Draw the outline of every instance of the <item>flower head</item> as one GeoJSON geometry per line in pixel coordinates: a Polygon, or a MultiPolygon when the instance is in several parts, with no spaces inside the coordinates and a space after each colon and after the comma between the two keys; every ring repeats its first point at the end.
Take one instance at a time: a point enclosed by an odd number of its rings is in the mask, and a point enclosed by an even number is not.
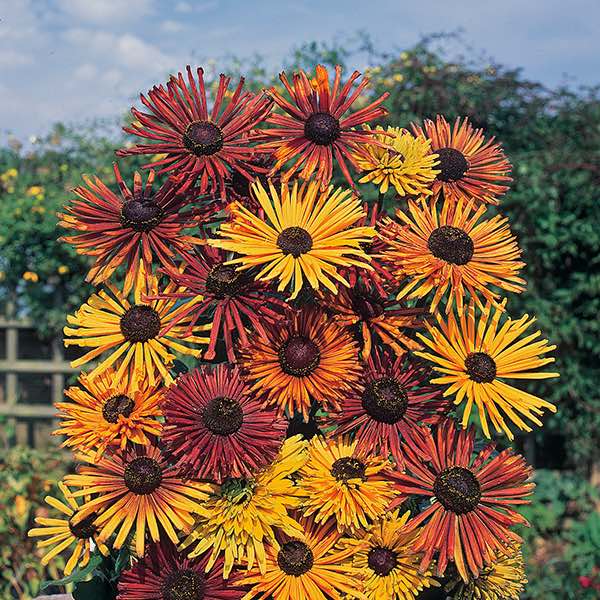
{"type": "Polygon", "coordinates": [[[131,113],[138,121],[123,131],[152,142],[118,150],[117,156],[144,155],[167,155],[146,165],[160,167],[160,173],[169,172],[182,175],[184,179],[199,179],[199,193],[207,192],[225,193],[225,180],[234,169],[250,178],[249,161],[254,152],[249,134],[271,111],[272,101],[263,94],[255,95],[243,91],[244,81],[242,77],[232,94],[228,89],[232,78],[221,74],[213,104],[209,111],[203,69],[198,68],[195,77],[189,65],[186,69],[187,79],[181,72],[171,77],[165,89],[163,85],[152,87],[147,96],[141,95],[141,102],[148,109],[149,113],[132,108],[131,113]]]}
{"type": "Polygon", "coordinates": [[[481,129],[474,129],[466,117],[461,121],[458,117],[452,127],[443,116],[438,115],[435,121],[425,120],[423,128],[417,125],[412,126],[415,135],[424,137],[431,141],[431,151],[437,154],[439,163],[436,167],[439,171],[432,187],[434,199],[443,193],[445,199],[451,202],[463,197],[487,204],[498,204],[500,196],[508,190],[507,184],[512,180],[509,175],[511,166],[500,146],[493,138],[486,140],[481,129]]]}
{"type": "Polygon", "coordinates": [[[273,114],[267,121],[275,127],[261,129],[265,141],[259,145],[259,150],[271,151],[276,161],[271,174],[290,161],[292,165],[284,169],[282,176],[285,180],[298,170],[301,178],[308,179],[316,172],[316,179],[324,188],[332,179],[334,159],[337,162],[350,185],[355,187],[348,168],[348,163],[357,169],[357,155],[368,159],[369,155],[365,147],[366,143],[379,144],[375,134],[369,130],[354,128],[388,114],[386,110],[380,106],[389,94],[385,94],[360,109],[348,113],[368,85],[368,78],[363,78],[353,91],[353,85],[360,77],[360,72],[354,71],[346,83],[341,82],[342,68],[336,65],[334,81],[331,87],[327,68],[317,64],[315,78],[311,80],[304,70],[293,74],[293,82],[290,83],[285,72],[280,73],[280,79],[291,100],[273,87],[270,91],[272,98],[285,114],[273,114]]]}
{"type": "Polygon", "coordinates": [[[525,281],[518,275],[525,264],[520,259],[521,251],[509,227],[507,218],[497,215],[488,220],[481,220],[486,206],[480,206],[475,212],[472,201],[466,202],[461,199],[454,204],[446,202],[439,211],[437,203],[425,204],[408,200],[408,213],[398,210],[396,214],[402,225],[390,220],[380,233],[389,247],[386,258],[395,266],[397,279],[404,283],[398,294],[398,298],[415,299],[429,297],[434,292],[429,309],[434,312],[447,293],[446,312],[450,312],[455,305],[462,312],[464,298],[467,293],[476,301],[478,306],[483,307],[482,299],[498,306],[499,295],[493,288],[519,293],[525,289],[525,281]]]}
{"type": "Polygon", "coordinates": [[[251,384],[252,391],[264,397],[267,405],[275,404],[281,413],[286,413],[291,417],[296,410],[307,420],[311,405],[311,399],[321,404],[325,410],[330,408],[338,409],[341,400],[359,378],[358,348],[346,330],[332,322],[324,313],[312,309],[293,313],[288,321],[266,328],[266,336],[255,335],[241,353],[241,364],[251,384]]]}
{"type": "Polygon", "coordinates": [[[134,543],[137,556],[144,556],[147,529],[153,541],[158,542],[165,534],[173,543],[178,544],[178,532],[188,533],[194,522],[193,514],[203,512],[203,503],[208,498],[209,484],[188,481],[184,483],[177,475],[177,469],[168,463],[157,446],[137,446],[113,455],[106,455],[96,462],[94,454],[82,455],[82,459],[89,464],[80,467],[77,474],[66,475],[65,484],[80,488],[72,494],[76,497],[94,495],[93,499],[86,499],[74,519],[75,525],[94,514],[93,524],[98,530],[98,539],[104,543],[119,529],[112,543],[112,548],[119,549],[125,542],[130,532],[134,529],[134,543]]]}
{"type": "MultiPolygon", "coordinates": [[[[66,576],[70,575],[76,566],[84,567],[88,564],[94,545],[106,556],[109,548],[98,538],[98,528],[93,524],[94,516],[90,516],[76,523],[73,518],[78,512],[80,506],[65,483],[60,482],[58,486],[62,494],[63,500],[46,495],[45,501],[48,505],[62,513],[66,518],[35,517],[35,523],[41,527],[29,529],[28,537],[43,537],[48,538],[37,543],[39,548],[50,548],[41,559],[41,564],[46,565],[55,557],[66,550],[72,548],[71,555],[64,568],[64,572],[66,576]]],[[[84,502],[90,500],[88,495],[84,502]]]]}
{"type": "Polygon", "coordinates": [[[184,473],[198,479],[209,479],[221,482],[227,478],[250,478],[274,459],[280,447],[287,428],[286,421],[277,417],[273,411],[262,408],[242,378],[238,368],[220,363],[215,368],[201,367],[179,377],[168,390],[164,408],[166,423],[162,439],[172,459],[182,468],[184,473]]]}
{"type": "Polygon", "coordinates": [[[116,377],[113,369],[109,368],[93,380],[84,373],[79,376],[78,385],[70,387],[65,391],[66,401],[55,403],[61,420],[60,427],[52,434],[67,436],[61,445],[83,452],[95,449],[97,459],[109,448],[123,450],[130,443],[146,445],[150,444],[149,436],[159,436],[163,427],[159,420],[162,416],[163,388],[157,381],[152,386],[144,379],[135,382],[126,377],[116,377]]]}
{"type": "Polygon", "coordinates": [[[189,201],[187,197],[189,185],[179,186],[169,181],[153,193],[154,171],[150,171],[145,186],[140,174],[135,172],[132,192],[126,185],[115,162],[114,171],[121,194],[115,194],[98,178],[83,177],[87,186],[75,187],[74,192],[78,199],[65,207],[65,213],[59,214],[59,225],[73,231],[74,235],[64,236],[60,239],[73,245],[78,253],[94,257],[94,263],[86,279],[96,286],[109,279],[121,264],[125,269],[124,293],[128,293],[133,285],[140,261],[144,264],[146,271],[151,273],[153,258],[165,266],[172,266],[177,255],[190,250],[201,240],[183,232],[185,228],[195,227],[197,219],[194,211],[181,211],[182,205],[189,201]]]}
{"type": "Polygon", "coordinates": [[[358,183],[372,183],[379,187],[380,194],[385,194],[391,185],[394,189],[399,196],[414,195],[431,195],[432,184],[439,172],[437,168],[437,157],[431,150],[431,142],[421,136],[414,136],[403,128],[389,127],[385,130],[379,126],[374,129],[377,141],[383,145],[368,143],[365,147],[368,157],[357,155],[358,167],[365,173],[358,183]]]}
{"type": "Polygon", "coordinates": [[[438,553],[436,574],[443,576],[449,561],[453,561],[458,572],[464,581],[468,581],[470,575],[477,577],[486,565],[493,560],[495,552],[503,552],[506,545],[521,542],[521,538],[508,527],[515,525],[528,525],[528,521],[513,508],[527,503],[535,485],[529,481],[532,472],[522,457],[507,448],[490,459],[495,448],[495,444],[490,444],[474,456],[474,430],[457,430],[454,420],[449,419],[437,427],[435,434],[426,429],[418,454],[407,446],[405,450],[406,472],[394,472],[392,476],[402,494],[396,503],[400,502],[408,495],[424,496],[431,499],[431,504],[407,523],[407,531],[426,523],[415,542],[413,550],[424,553],[421,563],[422,572],[432,563],[434,555],[438,553]]]}
{"type": "Polygon", "coordinates": [[[235,252],[241,255],[225,264],[240,265],[239,269],[261,268],[255,279],[268,281],[275,280],[279,281],[278,290],[282,291],[289,286],[293,287],[291,299],[296,297],[306,282],[315,290],[322,285],[336,293],[337,289],[336,283],[349,284],[338,272],[338,268],[356,265],[368,267],[369,259],[360,244],[370,242],[376,232],[371,227],[355,227],[356,222],[364,215],[360,202],[348,191],[328,189],[320,192],[317,183],[313,181],[300,187],[296,181],[290,190],[287,184],[282,184],[279,193],[271,183],[267,192],[257,180],[252,188],[266,216],[266,221],[255,215],[240,204],[231,204],[231,219],[223,224],[218,231],[219,239],[208,241],[211,245],[235,252]]]}
{"type": "Polygon", "coordinates": [[[525,315],[519,319],[503,318],[500,326],[503,310],[486,305],[478,319],[475,315],[475,305],[471,303],[466,314],[461,315],[458,320],[452,312],[446,322],[437,314],[438,325],[427,324],[429,337],[418,334],[429,350],[415,354],[434,363],[432,367],[442,375],[431,382],[445,386],[444,396],[455,396],[454,404],[460,404],[467,398],[461,423],[466,427],[475,404],[485,437],[490,437],[488,417],[498,434],[503,430],[511,440],[514,436],[504,417],[525,431],[531,431],[531,427],[524,421],[525,418],[541,427],[542,423],[539,418],[545,409],[555,412],[556,406],[523,390],[510,385],[504,380],[517,379],[544,379],[559,376],[557,372],[544,372],[537,369],[555,361],[553,357],[542,357],[557,347],[540,338],[539,330],[525,337],[520,337],[536,320],[525,315]]]}

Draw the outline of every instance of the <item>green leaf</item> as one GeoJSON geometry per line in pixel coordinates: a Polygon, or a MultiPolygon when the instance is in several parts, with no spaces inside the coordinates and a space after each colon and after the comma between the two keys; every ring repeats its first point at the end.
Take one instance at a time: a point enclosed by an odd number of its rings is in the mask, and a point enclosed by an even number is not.
{"type": "Polygon", "coordinates": [[[73,595],[75,600],[113,600],[117,597],[115,591],[110,584],[98,577],[96,577],[88,581],[80,582],[76,585],[73,595]]]}
{"type": "Polygon", "coordinates": [[[99,553],[91,556],[89,563],[83,569],[76,569],[68,576],[59,580],[44,581],[40,587],[40,591],[44,591],[47,587],[64,585],[70,583],[77,583],[82,581],[88,577],[103,561],[103,556],[99,553]]]}

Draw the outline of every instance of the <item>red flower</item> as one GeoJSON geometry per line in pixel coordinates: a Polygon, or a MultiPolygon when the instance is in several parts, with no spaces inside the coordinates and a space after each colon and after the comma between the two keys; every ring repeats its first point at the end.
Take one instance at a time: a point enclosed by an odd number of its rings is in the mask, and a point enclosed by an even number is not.
{"type": "Polygon", "coordinates": [[[248,162],[254,151],[249,134],[271,111],[272,101],[263,94],[254,95],[249,92],[242,93],[245,78],[241,78],[233,93],[227,92],[231,79],[222,74],[212,108],[209,112],[204,80],[203,69],[197,68],[197,82],[188,65],[186,82],[182,73],[171,77],[166,89],[163,85],[153,87],[148,93],[148,98],[141,94],[141,100],[151,113],[144,113],[132,107],[131,112],[138,122],[123,129],[128,133],[153,141],[117,151],[117,156],[166,154],[165,158],[156,158],[144,167],[155,165],[161,167],[160,173],[169,172],[180,173],[185,178],[199,178],[201,194],[208,189],[221,193],[225,192],[225,180],[233,169],[250,179],[248,162]]]}
{"type": "Polygon", "coordinates": [[[395,472],[390,476],[397,481],[399,490],[406,495],[395,501],[397,505],[409,495],[423,496],[432,499],[432,503],[407,523],[410,531],[426,522],[414,546],[416,552],[424,552],[420,568],[425,569],[433,562],[434,554],[439,553],[437,561],[437,575],[443,575],[449,561],[453,561],[463,580],[468,581],[469,572],[476,577],[484,565],[493,561],[495,552],[503,553],[509,544],[523,540],[508,527],[519,524],[529,525],[526,519],[510,507],[529,503],[527,497],[533,493],[534,484],[529,481],[531,470],[520,455],[515,455],[512,449],[503,450],[490,460],[496,444],[490,444],[474,457],[474,429],[457,431],[454,420],[445,420],[437,429],[435,436],[427,429],[421,441],[416,438],[418,453],[409,446],[405,447],[406,473],[395,472]]]}
{"type": "Polygon", "coordinates": [[[392,455],[399,469],[404,469],[404,446],[409,445],[413,451],[418,453],[423,445],[423,424],[435,424],[450,408],[449,401],[444,399],[440,390],[428,384],[428,371],[416,362],[393,356],[386,352],[373,351],[365,363],[364,375],[347,397],[343,400],[340,412],[330,414],[326,421],[326,426],[337,426],[336,435],[352,434],[357,443],[357,450],[367,454],[380,454],[385,457],[392,455]]]}
{"type": "Polygon", "coordinates": [[[184,553],[179,553],[173,543],[167,540],[150,545],[146,555],[121,574],[119,579],[117,600],[174,600],[180,598],[211,600],[239,600],[246,593],[236,585],[236,576],[225,581],[222,577],[223,562],[221,558],[208,572],[204,571],[210,555],[190,560],[184,553]]]}
{"type": "Polygon", "coordinates": [[[180,376],[167,392],[164,408],[166,423],[162,439],[171,458],[187,477],[215,480],[220,483],[227,477],[250,477],[273,460],[278,452],[287,428],[287,422],[277,417],[274,411],[267,410],[256,400],[236,367],[220,363],[214,368],[206,366],[180,376]]]}

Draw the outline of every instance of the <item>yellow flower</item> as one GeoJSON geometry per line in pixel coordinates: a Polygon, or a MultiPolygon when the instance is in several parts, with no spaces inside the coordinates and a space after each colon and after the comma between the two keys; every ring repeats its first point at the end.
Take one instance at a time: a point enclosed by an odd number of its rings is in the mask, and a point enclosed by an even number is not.
{"type": "Polygon", "coordinates": [[[365,148],[368,155],[368,159],[362,154],[355,155],[360,170],[365,173],[359,181],[361,183],[372,183],[379,187],[380,193],[385,194],[392,185],[400,196],[411,195],[428,195],[432,193],[430,189],[432,183],[439,171],[434,169],[437,164],[437,155],[432,153],[430,146],[430,141],[421,136],[415,137],[406,130],[395,127],[389,127],[385,130],[379,126],[374,130],[379,132],[376,137],[378,141],[388,145],[391,149],[368,143],[365,148]]]}
{"type": "Polygon", "coordinates": [[[353,558],[352,564],[353,570],[352,574],[358,582],[357,588],[363,592],[368,600],[412,600],[425,588],[440,584],[431,576],[431,570],[421,573],[419,569],[422,555],[413,550],[414,541],[422,534],[420,528],[408,532],[405,527],[410,514],[407,510],[401,517],[398,510],[392,513],[388,513],[355,538],[343,538],[338,548],[348,551],[353,558]]]}
{"type": "Polygon", "coordinates": [[[443,375],[430,381],[445,386],[444,396],[456,395],[454,402],[458,406],[467,398],[462,420],[463,429],[467,427],[473,406],[477,408],[485,437],[490,438],[488,415],[497,433],[504,431],[511,441],[515,437],[504,419],[503,413],[523,431],[533,430],[524,422],[523,417],[540,426],[544,408],[556,413],[554,405],[521,389],[509,385],[505,380],[535,380],[560,376],[555,372],[543,372],[536,370],[553,362],[554,357],[542,358],[557,347],[540,338],[540,330],[519,339],[535,320],[527,315],[515,320],[507,317],[500,326],[500,320],[503,313],[506,300],[499,307],[492,310],[490,303],[484,308],[479,319],[475,318],[475,303],[471,301],[466,314],[462,314],[457,321],[454,312],[450,313],[446,322],[436,313],[438,327],[426,322],[430,338],[418,333],[418,337],[428,346],[428,351],[414,353],[434,363],[433,369],[443,375]]]}
{"type": "Polygon", "coordinates": [[[32,196],[37,196],[44,193],[44,189],[42,186],[36,185],[34,186],[30,186],[26,191],[26,195],[31,197],[32,196]]]}
{"type": "Polygon", "coordinates": [[[16,517],[19,519],[23,518],[28,512],[29,508],[29,502],[25,497],[21,495],[17,495],[14,500],[14,508],[16,517]]]}
{"type": "Polygon", "coordinates": [[[232,216],[230,221],[223,224],[218,232],[221,239],[208,241],[212,245],[243,255],[225,264],[240,264],[240,270],[262,267],[256,276],[258,280],[279,280],[278,290],[282,291],[291,284],[293,287],[291,299],[296,297],[306,282],[315,290],[322,285],[337,293],[336,281],[348,287],[348,282],[338,272],[338,268],[354,266],[370,269],[369,260],[361,245],[371,241],[376,231],[371,227],[357,227],[353,226],[366,215],[361,203],[350,190],[344,191],[340,188],[334,191],[332,186],[323,191],[319,191],[319,182],[313,181],[300,187],[296,181],[290,189],[286,183],[282,183],[279,194],[271,182],[267,192],[258,179],[251,188],[265,213],[265,219],[260,218],[238,203],[230,205],[232,216]]]}
{"type": "Polygon", "coordinates": [[[310,442],[308,460],[300,471],[299,485],[304,498],[302,506],[304,516],[314,515],[316,523],[322,523],[333,517],[340,531],[348,530],[353,531],[361,527],[367,527],[369,522],[382,516],[388,506],[397,495],[393,484],[387,476],[387,470],[392,466],[387,460],[375,455],[366,456],[356,452],[357,441],[351,442],[345,439],[327,440],[316,435],[310,442]]]}
{"type": "Polygon", "coordinates": [[[58,273],[62,275],[69,273],[69,267],[65,265],[60,265],[57,270],[58,270],[58,273]]]}
{"type": "Polygon", "coordinates": [[[400,73],[396,73],[393,77],[394,81],[398,82],[399,83],[403,81],[404,79],[404,75],[400,73]]]}
{"type": "Polygon", "coordinates": [[[27,281],[35,282],[39,282],[39,277],[37,273],[31,271],[27,271],[23,273],[22,278],[27,281]]]}
{"type": "Polygon", "coordinates": [[[260,573],[265,573],[267,566],[266,547],[274,543],[276,529],[292,537],[302,537],[302,527],[287,513],[300,505],[299,489],[289,477],[301,468],[306,460],[306,442],[298,435],[286,440],[272,465],[253,479],[230,478],[221,485],[212,484],[212,492],[203,506],[205,510],[200,516],[192,532],[184,541],[182,547],[197,546],[188,556],[195,557],[212,550],[205,570],[210,570],[220,555],[224,554],[224,578],[228,578],[234,564],[244,564],[251,570],[256,560],[260,573]]]}

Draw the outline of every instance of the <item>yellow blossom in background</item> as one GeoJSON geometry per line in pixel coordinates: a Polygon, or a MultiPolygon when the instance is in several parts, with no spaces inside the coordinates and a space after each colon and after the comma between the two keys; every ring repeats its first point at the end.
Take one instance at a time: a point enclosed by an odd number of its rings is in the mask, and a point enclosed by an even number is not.
{"type": "Polygon", "coordinates": [[[58,270],[58,273],[62,275],[69,273],[70,270],[68,266],[64,265],[60,265],[57,270],[58,270]]]}
{"type": "Polygon", "coordinates": [[[30,197],[37,197],[41,195],[43,197],[44,192],[44,188],[43,187],[38,185],[33,185],[35,186],[30,186],[26,191],[26,195],[30,197]]]}
{"type": "Polygon", "coordinates": [[[31,271],[27,271],[23,273],[22,278],[27,281],[35,282],[39,282],[39,277],[37,273],[31,271]]]}

